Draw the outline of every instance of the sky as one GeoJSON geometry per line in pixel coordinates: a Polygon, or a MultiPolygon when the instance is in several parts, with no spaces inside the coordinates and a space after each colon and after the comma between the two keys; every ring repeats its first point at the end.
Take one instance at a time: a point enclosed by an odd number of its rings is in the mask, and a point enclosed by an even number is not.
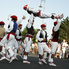
{"type": "MultiPolygon", "coordinates": [[[[0,21],[4,21],[5,22],[5,26],[3,27],[7,28],[8,25],[11,19],[10,19],[9,15],[16,15],[18,18],[18,20],[22,18],[23,15],[27,16],[26,17],[26,19],[22,21],[23,26],[21,27],[23,27],[22,30],[25,28],[28,22],[28,20],[30,16],[24,9],[23,11],[23,6],[29,3],[29,7],[37,9],[41,9],[39,10],[43,11],[44,6],[44,1],[42,1],[42,5],[43,7],[41,8],[39,8],[39,7],[41,0],[0,0],[0,21]],[[8,18],[9,16],[9,20],[7,20],[8,18]]],[[[60,20],[62,20],[65,19],[68,15],[69,17],[69,7],[68,9],[69,5],[69,0],[45,0],[45,11],[43,12],[51,14],[50,13],[62,14],[63,13],[64,14],[64,18],[60,20]]],[[[53,22],[57,20],[56,19],[52,20],[51,18],[46,18],[48,19],[43,19],[43,23],[47,24],[46,25],[46,29],[48,30],[46,30],[48,34],[48,39],[52,38],[51,37],[53,25],[53,22]]],[[[42,19],[37,17],[35,17],[34,28],[37,29],[41,29],[40,26],[42,23],[42,19]]]]}

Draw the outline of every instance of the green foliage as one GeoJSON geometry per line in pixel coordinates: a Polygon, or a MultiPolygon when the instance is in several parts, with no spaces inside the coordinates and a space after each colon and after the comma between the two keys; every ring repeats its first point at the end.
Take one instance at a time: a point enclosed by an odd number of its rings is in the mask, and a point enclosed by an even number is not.
{"type": "Polygon", "coordinates": [[[64,18],[62,22],[61,20],[61,25],[59,29],[60,31],[60,35],[59,42],[62,42],[63,39],[67,39],[66,40],[69,44],[69,18],[68,16],[65,20],[64,18]]]}

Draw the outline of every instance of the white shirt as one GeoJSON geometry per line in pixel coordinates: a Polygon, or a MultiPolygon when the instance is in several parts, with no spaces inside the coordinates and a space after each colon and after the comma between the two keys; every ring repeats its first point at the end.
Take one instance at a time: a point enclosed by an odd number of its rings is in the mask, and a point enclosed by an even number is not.
{"type": "MultiPolygon", "coordinates": [[[[8,32],[8,33],[12,31],[14,26],[14,22],[12,21],[10,21],[9,24],[10,27],[4,32],[8,32]]],[[[21,20],[19,20],[16,22],[18,26],[22,21],[22,18],[21,20]]]]}
{"type": "Polygon", "coordinates": [[[17,29],[16,33],[16,37],[17,39],[21,39],[22,37],[23,36],[19,36],[19,30],[17,29]]]}
{"type": "Polygon", "coordinates": [[[61,24],[61,22],[58,18],[57,23],[57,24],[58,25],[54,26],[54,31],[57,31],[59,28],[61,24]]]}
{"type": "Polygon", "coordinates": [[[62,49],[66,49],[65,48],[64,46],[66,46],[66,43],[65,42],[60,43],[62,44],[62,49]]]}
{"type": "Polygon", "coordinates": [[[44,41],[43,40],[44,37],[45,39],[45,33],[46,35],[45,31],[41,30],[41,31],[38,32],[36,36],[36,39],[40,41],[44,41]],[[40,37],[40,32],[44,35],[43,36],[43,38],[40,38],[39,35],[40,37]]]}

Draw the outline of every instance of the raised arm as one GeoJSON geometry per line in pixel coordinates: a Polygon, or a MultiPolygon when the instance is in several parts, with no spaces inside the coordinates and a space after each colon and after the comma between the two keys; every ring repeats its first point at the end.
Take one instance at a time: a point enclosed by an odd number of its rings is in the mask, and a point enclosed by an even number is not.
{"type": "Polygon", "coordinates": [[[54,31],[57,31],[59,28],[61,24],[61,23],[60,19],[57,20],[57,24],[54,28],[54,31]]]}
{"type": "Polygon", "coordinates": [[[22,20],[26,18],[27,17],[23,16],[22,19],[17,20],[17,24],[19,25],[22,21],[22,20]]]}

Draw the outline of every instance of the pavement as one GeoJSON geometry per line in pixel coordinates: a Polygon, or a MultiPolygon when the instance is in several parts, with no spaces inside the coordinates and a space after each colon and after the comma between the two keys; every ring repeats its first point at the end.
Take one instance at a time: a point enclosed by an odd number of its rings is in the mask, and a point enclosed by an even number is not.
{"type": "Polygon", "coordinates": [[[23,61],[20,56],[17,56],[18,60],[15,60],[11,63],[10,63],[6,60],[4,60],[0,61],[0,69],[69,69],[69,59],[59,59],[55,58],[54,60],[54,64],[55,62],[57,66],[56,67],[50,66],[49,67],[48,60],[47,58],[47,64],[42,63],[44,64],[43,65],[39,65],[38,62],[38,53],[37,55],[33,54],[29,54],[28,61],[32,62],[29,64],[24,64],[23,61]]]}

